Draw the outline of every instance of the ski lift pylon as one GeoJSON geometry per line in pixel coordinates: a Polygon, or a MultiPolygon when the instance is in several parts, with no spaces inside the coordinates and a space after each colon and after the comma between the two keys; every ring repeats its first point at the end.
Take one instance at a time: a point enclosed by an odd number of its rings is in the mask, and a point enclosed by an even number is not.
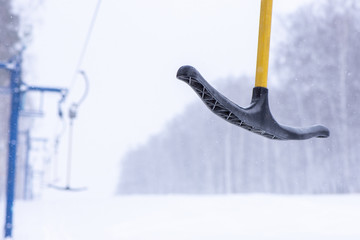
{"type": "Polygon", "coordinates": [[[284,140],[302,140],[314,137],[325,138],[329,136],[329,130],[325,127],[320,125],[304,128],[295,128],[279,124],[272,115],[269,107],[267,83],[270,42],[272,7],[272,0],[261,0],[260,22],[257,58],[257,63],[255,85],[250,105],[245,108],[240,107],[225,97],[209,84],[193,66],[184,66],[179,69],[177,73],[177,78],[187,83],[197,94],[211,111],[225,120],[229,122],[252,132],[271,139],[284,140]]]}

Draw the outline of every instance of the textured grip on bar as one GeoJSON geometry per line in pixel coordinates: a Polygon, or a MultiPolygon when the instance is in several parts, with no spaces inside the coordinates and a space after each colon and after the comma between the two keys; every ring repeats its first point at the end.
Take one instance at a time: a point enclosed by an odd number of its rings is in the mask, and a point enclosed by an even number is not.
{"type": "Polygon", "coordinates": [[[278,123],[276,121],[271,114],[268,102],[268,88],[256,87],[253,90],[253,94],[251,103],[246,109],[239,106],[221,94],[206,81],[196,69],[190,66],[182,66],[177,73],[177,78],[187,83],[196,93],[211,111],[228,122],[252,132],[271,139],[286,140],[302,140],[314,137],[324,138],[329,136],[329,131],[325,126],[318,125],[306,128],[297,128],[285,126],[278,123]]]}

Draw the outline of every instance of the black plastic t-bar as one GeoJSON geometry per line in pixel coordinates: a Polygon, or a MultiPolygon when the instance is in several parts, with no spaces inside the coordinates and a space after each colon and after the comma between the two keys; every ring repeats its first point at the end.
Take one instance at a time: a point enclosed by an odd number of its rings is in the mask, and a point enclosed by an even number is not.
{"type": "Polygon", "coordinates": [[[248,107],[243,108],[228,99],[220,93],[208,83],[194,67],[188,66],[182,66],[177,73],[177,78],[187,83],[197,94],[209,109],[214,113],[225,120],[233,124],[260,135],[271,139],[284,140],[302,140],[316,137],[321,138],[325,138],[329,136],[329,131],[326,127],[319,125],[313,126],[306,128],[297,128],[285,126],[278,123],[273,117],[270,111],[268,100],[268,89],[264,87],[254,87],[251,103],[248,107]]]}

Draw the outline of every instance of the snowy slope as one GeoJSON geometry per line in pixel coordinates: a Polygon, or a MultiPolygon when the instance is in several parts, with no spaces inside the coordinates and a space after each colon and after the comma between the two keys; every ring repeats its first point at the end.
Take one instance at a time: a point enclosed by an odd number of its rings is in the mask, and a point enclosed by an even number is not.
{"type": "MultiPolygon", "coordinates": [[[[221,239],[233,240],[238,239],[285,239],[324,239],[328,240],[337,239],[360,239],[360,195],[328,196],[290,196],[256,195],[210,196],[128,196],[109,198],[90,198],[86,192],[75,193],[48,191],[42,200],[30,202],[17,202],[15,206],[15,218],[14,239],[19,240],[60,240],[97,239],[146,240],[221,239]]],[[[0,215],[3,215],[4,207],[0,207],[0,215]]]]}

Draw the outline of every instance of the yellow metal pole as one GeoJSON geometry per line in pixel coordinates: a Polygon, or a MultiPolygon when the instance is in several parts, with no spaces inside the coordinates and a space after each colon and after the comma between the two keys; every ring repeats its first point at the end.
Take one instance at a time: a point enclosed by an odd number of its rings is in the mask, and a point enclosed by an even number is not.
{"type": "Polygon", "coordinates": [[[266,88],[267,86],[269,55],[270,42],[271,28],[272,10],[273,0],[261,0],[260,22],[259,27],[258,47],[257,58],[256,76],[255,83],[255,87],[262,87],[266,88]]]}

